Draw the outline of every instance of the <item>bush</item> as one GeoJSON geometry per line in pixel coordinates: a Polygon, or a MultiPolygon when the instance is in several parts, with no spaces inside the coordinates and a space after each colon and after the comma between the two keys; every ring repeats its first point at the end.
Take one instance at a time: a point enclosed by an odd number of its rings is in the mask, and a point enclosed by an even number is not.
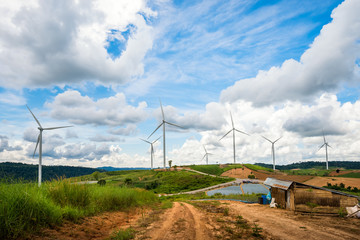
{"type": "Polygon", "coordinates": [[[255,175],[248,175],[248,178],[251,179],[255,179],[255,175]]]}

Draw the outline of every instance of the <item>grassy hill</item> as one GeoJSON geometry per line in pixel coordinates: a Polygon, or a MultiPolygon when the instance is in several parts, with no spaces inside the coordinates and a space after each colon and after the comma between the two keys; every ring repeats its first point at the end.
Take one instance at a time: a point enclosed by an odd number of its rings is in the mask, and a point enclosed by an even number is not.
{"type": "Polygon", "coordinates": [[[195,190],[234,180],[231,178],[227,178],[213,177],[209,176],[186,171],[185,170],[179,171],[166,171],[144,170],[129,170],[127,171],[116,171],[99,173],[95,178],[94,174],[80,177],[80,180],[97,180],[103,179],[110,185],[134,187],[141,188],[157,193],[175,193],[195,190]]]}

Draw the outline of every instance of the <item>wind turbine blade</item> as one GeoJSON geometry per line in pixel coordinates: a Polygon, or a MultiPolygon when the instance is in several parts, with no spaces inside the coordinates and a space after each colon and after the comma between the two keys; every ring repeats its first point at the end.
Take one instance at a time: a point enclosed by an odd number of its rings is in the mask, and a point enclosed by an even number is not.
{"type": "Polygon", "coordinates": [[[205,152],[206,153],[207,153],[206,149],[204,145],[202,145],[205,152]]]}
{"type": "Polygon", "coordinates": [[[232,131],[234,130],[232,128],[230,131],[226,133],[223,137],[218,140],[220,141],[221,140],[226,136],[232,131]]]}
{"type": "Polygon", "coordinates": [[[205,154],[201,160],[203,160],[206,156],[208,154],[205,154]]]}
{"type": "Polygon", "coordinates": [[[151,143],[153,144],[158,141],[161,137],[162,136],[159,137],[154,141],[151,143]]]}
{"type": "Polygon", "coordinates": [[[280,137],[276,140],[273,142],[275,143],[282,138],[282,136],[280,137]]]}
{"type": "Polygon", "coordinates": [[[147,143],[151,144],[152,143],[144,139],[140,138],[139,139],[147,143]]]}
{"type": "Polygon", "coordinates": [[[42,127],[40,123],[33,113],[27,105],[26,105],[28,109],[38,124],[41,129],[42,127]]]}
{"type": "Polygon", "coordinates": [[[166,123],[173,126],[184,129],[185,128],[178,125],[165,121],[164,122],[166,123]]]}
{"type": "Polygon", "coordinates": [[[234,129],[234,124],[232,114],[230,110],[231,122],[232,122],[232,126],[234,129]]]}
{"type": "Polygon", "coordinates": [[[74,127],[72,126],[59,126],[61,127],[57,127],[45,128],[42,129],[46,130],[51,130],[63,128],[74,127]]]}
{"type": "Polygon", "coordinates": [[[273,142],[267,138],[263,136],[262,137],[271,143],[273,142]]]}
{"type": "Polygon", "coordinates": [[[331,148],[333,148],[328,144],[326,142],[326,145],[331,148]]]}
{"type": "Polygon", "coordinates": [[[149,139],[164,123],[165,122],[162,122],[150,135],[147,139],[149,139]]]}
{"type": "Polygon", "coordinates": [[[38,145],[40,141],[40,133],[38,137],[38,138],[35,149],[33,154],[33,158],[34,158],[38,145]]]}
{"type": "Polygon", "coordinates": [[[162,119],[165,120],[164,112],[163,109],[162,104],[160,99],[159,98],[161,109],[162,115],[162,119]]]}
{"type": "Polygon", "coordinates": [[[325,135],[324,134],[324,129],[323,132],[322,130],[323,134],[324,143],[326,143],[325,135]]]}
{"type": "Polygon", "coordinates": [[[250,135],[237,129],[233,129],[236,131],[243,134],[250,136],[250,135]]]}
{"type": "Polygon", "coordinates": [[[324,146],[325,146],[325,143],[319,147],[318,151],[324,146]]]}

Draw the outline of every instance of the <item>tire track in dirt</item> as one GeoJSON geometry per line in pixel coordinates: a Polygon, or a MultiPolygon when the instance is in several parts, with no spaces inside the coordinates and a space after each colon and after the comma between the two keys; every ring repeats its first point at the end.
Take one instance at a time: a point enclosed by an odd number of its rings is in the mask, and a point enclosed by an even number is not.
{"type": "Polygon", "coordinates": [[[335,239],[359,239],[360,233],[360,223],[354,219],[343,219],[335,217],[316,217],[296,215],[291,212],[280,209],[271,209],[266,205],[235,203],[226,201],[230,210],[233,214],[241,215],[245,219],[250,222],[254,222],[273,237],[277,239],[295,239],[293,240],[302,239],[313,239],[317,240],[328,239],[328,240],[335,239]],[[346,226],[349,229],[345,229],[346,226]]]}
{"type": "Polygon", "coordinates": [[[173,207],[165,212],[162,216],[160,221],[154,223],[142,234],[136,236],[136,239],[145,239],[145,238],[161,240],[170,239],[214,239],[207,227],[206,224],[208,221],[207,217],[193,206],[189,204],[185,203],[174,202],[173,207]]]}

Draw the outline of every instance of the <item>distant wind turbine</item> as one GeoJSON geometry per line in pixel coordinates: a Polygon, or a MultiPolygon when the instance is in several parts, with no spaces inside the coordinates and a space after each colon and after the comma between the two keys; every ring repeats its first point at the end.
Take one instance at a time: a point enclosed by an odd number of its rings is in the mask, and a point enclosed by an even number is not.
{"type": "Polygon", "coordinates": [[[232,129],[229,131],[221,138],[220,138],[219,142],[221,140],[231,132],[233,132],[233,152],[234,164],[236,163],[235,156],[236,156],[235,147],[235,131],[237,131],[238,132],[249,136],[250,135],[246,133],[239,130],[234,127],[234,124],[231,112],[230,113],[232,125],[232,129]]]}
{"type": "Polygon", "coordinates": [[[204,145],[203,146],[205,153],[202,159],[202,161],[205,157],[206,159],[206,163],[208,166],[208,155],[212,155],[212,153],[207,152],[207,151],[204,145]]]}
{"type": "Polygon", "coordinates": [[[279,137],[277,140],[273,141],[269,140],[269,139],[263,136],[261,136],[272,144],[272,150],[273,166],[273,170],[275,170],[275,152],[274,145],[277,141],[281,139],[283,137],[279,137]]]}
{"type": "Polygon", "coordinates": [[[150,144],[151,146],[151,154],[150,152],[151,156],[151,169],[153,169],[153,163],[154,155],[154,151],[153,144],[159,140],[161,136],[160,137],[155,140],[156,141],[151,142],[141,138],[139,139],[145,142],[150,144]]]}
{"type": "Polygon", "coordinates": [[[318,150],[318,151],[325,146],[326,154],[326,170],[328,170],[328,151],[327,147],[331,147],[330,148],[332,147],[327,143],[325,138],[324,131],[323,132],[323,138],[324,142],[323,145],[320,146],[318,150]]]}
{"type": "Polygon", "coordinates": [[[39,126],[38,128],[40,132],[38,136],[37,142],[36,145],[33,156],[34,157],[38,146],[39,144],[39,161],[38,178],[38,182],[39,188],[41,185],[42,179],[42,134],[43,130],[52,130],[62,128],[73,127],[71,126],[52,127],[50,128],[43,128],[38,120],[27,105],[26,105],[28,109],[32,115],[39,126]]]}
{"type": "Polygon", "coordinates": [[[162,121],[158,127],[153,131],[148,138],[149,139],[162,125],[163,127],[163,158],[164,170],[166,167],[166,152],[165,135],[165,126],[166,124],[174,126],[180,128],[184,128],[182,127],[177,125],[166,121],[165,118],[163,109],[162,104],[160,99],[160,103],[162,114],[162,121]]]}

